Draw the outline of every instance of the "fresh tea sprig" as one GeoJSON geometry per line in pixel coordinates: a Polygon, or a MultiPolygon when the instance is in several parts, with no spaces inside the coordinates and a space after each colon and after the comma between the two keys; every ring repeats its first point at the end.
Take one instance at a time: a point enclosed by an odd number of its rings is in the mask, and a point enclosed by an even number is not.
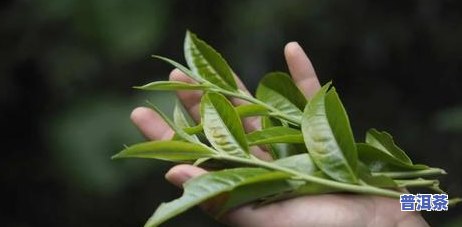
{"type": "MultiPolygon", "coordinates": [[[[188,30],[184,44],[184,52],[188,68],[166,57],[153,56],[169,63],[195,81],[193,84],[176,81],[156,81],[136,88],[143,90],[199,90],[204,92],[200,105],[200,123],[195,123],[185,114],[178,102],[175,107],[173,121],[152,104],[152,108],[162,117],[175,133],[170,141],[149,141],[127,147],[112,158],[150,158],[182,163],[214,166],[214,170],[188,181],[183,185],[184,193],[180,198],[160,205],[147,222],[145,226],[157,226],[171,218],[213,197],[225,194],[218,216],[235,207],[251,202],[262,204],[296,196],[341,192],[346,192],[399,198],[402,188],[427,188],[439,193],[444,193],[439,186],[439,181],[430,177],[446,174],[444,170],[420,164],[414,164],[404,151],[395,144],[390,134],[373,129],[369,129],[363,142],[355,142],[346,111],[335,89],[329,81],[308,101],[286,73],[276,72],[265,75],[258,86],[255,97],[239,88],[235,79],[235,74],[221,55],[211,47],[188,30]],[[241,119],[255,116],[261,117],[262,128],[257,131],[246,133],[241,119]],[[272,156],[273,161],[266,161],[256,158],[250,151],[250,146],[264,146],[272,156]],[[233,106],[227,98],[231,97],[245,100],[249,104],[238,106],[233,106]]],[[[461,200],[451,199],[450,206],[461,200]]]]}

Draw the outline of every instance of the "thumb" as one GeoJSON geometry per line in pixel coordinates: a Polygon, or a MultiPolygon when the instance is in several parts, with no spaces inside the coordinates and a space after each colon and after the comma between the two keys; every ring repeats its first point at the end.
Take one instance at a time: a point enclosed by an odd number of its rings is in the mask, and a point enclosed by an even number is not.
{"type": "MultiPolygon", "coordinates": [[[[183,188],[184,183],[193,178],[207,173],[207,171],[201,168],[191,165],[184,164],[180,164],[175,166],[168,171],[165,176],[168,181],[178,187],[183,188]]],[[[220,212],[223,204],[227,201],[228,197],[226,192],[216,196],[204,202],[199,205],[204,211],[213,217],[217,218],[217,216],[220,212]]]]}
{"type": "Polygon", "coordinates": [[[207,172],[207,171],[198,167],[190,165],[184,164],[173,166],[165,175],[166,180],[175,185],[175,186],[182,187],[182,186],[186,181],[190,179],[201,175],[207,172]]]}

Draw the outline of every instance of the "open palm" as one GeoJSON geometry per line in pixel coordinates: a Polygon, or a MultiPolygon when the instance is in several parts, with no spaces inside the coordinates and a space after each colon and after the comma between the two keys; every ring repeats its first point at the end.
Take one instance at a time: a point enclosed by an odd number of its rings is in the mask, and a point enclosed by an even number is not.
{"type": "MultiPolygon", "coordinates": [[[[220,221],[233,226],[252,227],[263,226],[267,227],[276,226],[428,226],[419,213],[413,212],[401,212],[399,200],[382,197],[347,194],[326,194],[320,195],[299,197],[270,204],[257,208],[247,205],[233,210],[221,217],[220,221]]],[[[291,74],[296,84],[308,99],[320,88],[320,84],[310,61],[300,46],[295,42],[287,44],[285,51],[285,56],[291,74]]],[[[131,117],[133,122],[148,139],[155,140],[170,140],[174,133],[158,114],[148,108],[140,107],[133,111],[131,117]]],[[[188,180],[206,172],[206,170],[190,165],[176,165],[166,175],[167,180],[180,187],[188,180]]],[[[199,105],[202,93],[198,91],[177,92],[180,100],[194,119],[199,121],[199,105]]],[[[260,128],[260,120],[256,118],[247,118],[245,122],[246,131],[252,131],[260,128]]],[[[186,82],[192,82],[191,79],[178,70],[173,70],[170,76],[170,80],[186,82]]],[[[219,202],[212,200],[202,205],[205,211],[211,213],[218,209],[219,202]]],[[[271,156],[263,150],[256,148],[251,151],[256,156],[265,160],[270,160],[271,156]]],[[[232,99],[233,104],[238,105],[244,104],[246,102],[238,99],[232,99]]],[[[238,79],[238,84],[242,90],[246,90],[243,84],[238,79]]]]}

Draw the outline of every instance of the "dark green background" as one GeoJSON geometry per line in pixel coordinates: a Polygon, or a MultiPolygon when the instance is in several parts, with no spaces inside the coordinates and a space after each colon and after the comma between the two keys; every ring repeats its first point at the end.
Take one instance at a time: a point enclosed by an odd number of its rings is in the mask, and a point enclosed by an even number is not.
{"type": "MultiPolygon", "coordinates": [[[[141,226],[161,201],[168,201],[180,195],[181,191],[165,182],[163,175],[170,165],[154,161],[134,160],[112,161],[108,158],[126,145],[144,140],[129,121],[130,111],[148,99],[168,110],[173,100],[172,94],[134,91],[131,86],[166,78],[171,68],[164,63],[150,59],[150,54],[160,54],[182,62],[182,43],[186,28],[190,29],[219,50],[252,90],[264,73],[276,70],[287,71],[282,53],[284,43],[296,40],[307,50],[322,82],[333,80],[348,110],[356,138],[362,139],[366,128],[373,127],[389,131],[414,160],[446,169],[449,174],[441,179],[450,196],[462,195],[462,3],[456,0],[382,1],[286,0],[249,1],[109,0],[58,0],[12,1],[0,2],[0,92],[2,143],[2,154],[0,160],[0,184],[2,188],[0,220],[2,226],[141,226]]],[[[462,226],[462,205],[443,213],[427,212],[423,214],[434,226],[462,226]]],[[[214,226],[218,225],[196,209],[170,222],[165,226],[214,226]]]]}

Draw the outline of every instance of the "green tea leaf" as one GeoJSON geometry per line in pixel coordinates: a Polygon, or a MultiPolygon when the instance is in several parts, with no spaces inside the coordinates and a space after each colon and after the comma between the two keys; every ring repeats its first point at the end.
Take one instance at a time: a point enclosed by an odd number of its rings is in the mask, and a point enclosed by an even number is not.
{"type": "Polygon", "coordinates": [[[360,162],[358,162],[358,172],[359,178],[367,184],[370,185],[377,187],[385,187],[394,188],[398,187],[398,186],[395,181],[391,178],[383,175],[373,176],[370,171],[366,165],[360,162]]]}
{"type": "Polygon", "coordinates": [[[195,140],[194,137],[185,132],[184,130],[180,128],[165,115],[159,108],[152,104],[153,103],[148,102],[148,103],[154,111],[158,113],[161,117],[170,127],[174,132],[175,133],[175,137],[186,141],[193,142],[194,144],[195,140]]]}
{"type": "Polygon", "coordinates": [[[260,100],[272,106],[280,111],[285,114],[301,119],[302,115],[302,111],[306,104],[307,100],[292,80],[288,74],[280,72],[274,72],[266,75],[261,81],[257,89],[256,93],[256,97],[260,100]]]}
{"type": "Polygon", "coordinates": [[[211,149],[207,149],[206,147],[196,144],[180,141],[151,141],[133,145],[126,148],[119,153],[113,156],[112,159],[125,158],[148,158],[164,160],[171,161],[191,161],[200,158],[210,157],[214,155],[211,149]]]}
{"type": "MultiPolygon", "coordinates": [[[[274,161],[273,163],[283,167],[295,170],[301,173],[318,177],[326,179],[332,179],[325,174],[317,167],[308,153],[304,153],[287,157],[274,161]]],[[[285,195],[281,195],[279,198],[290,196],[289,197],[304,195],[324,193],[329,192],[336,191],[338,190],[325,186],[309,182],[297,181],[291,181],[292,188],[291,192],[285,195]]]]}
{"type": "Polygon", "coordinates": [[[314,163],[309,155],[310,154],[305,153],[303,154],[299,154],[279,159],[274,161],[273,163],[284,167],[298,171],[298,172],[306,174],[311,175],[318,171],[320,171],[319,170],[314,163]]]}
{"type": "MultiPolygon", "coordinates": [[[[296,196],[309,195],[313,195],[329,193],[341,191],[341,190],[324,185],[308,182],[303,182],[303,183],[299,185],[297,189],[293,191],[291,197],[296,196]]],[[[312,176],[313,176],[319,177],[317,178],[332,179],[322,171],[317,171],[312,174],[312,176]]]]}
{"type": "Polygon", "coordinates": [[[338,181],[350,183],[357,183],[356,173],[357,159],[357,153],[355,144],[347,115],[345,110],[334,88],[329,90],[330,83],[328,83],[311,99],[305,109],[302,121],[302,131],[306,146],[313,160],[322,171],[332,178],[338,181]]]}
{"type": "Polygon", "coordinates": [[[357,146],[358,156],[359,160],[364,163],[371,172],[396,171],[407,171],[428,169],[429,167],[425,165],[419,164],[410,164],[401,160],[390,154],[390,153],[366,143],[357,143],[356,148],[357,146]]]}
{"type": "MultiPolygon", "coordinates": [[[[174,124],[183,130],[190,135],[194,141],[198,143],[200,142],[199,138],[195,135],[197,133],[190,133],[185,130],[185,129],[189,129],[192,128],[191,125],[192,120],[187,118],[185,114],[184,113],[183,108],[179,102],[177,101],[175,104],[174,110],[173,113],[174,124]]],[[[175,140],[177,136],[177,135],[175,133],[174,138],[175,140]]]]}
{"type": "Polygon", "coordinates": [[[198,75],[205,80],[217,86],[226,90],[237,90],[237,85],[234,77],[234,73],[229,66],[227,62],[223,59],[221,55],[210,46],[202,40],[201,40],[194,34],[188,31],[185,38],[184,47],[184,51],[186,60],[189,67],[192,71],[194,75],[198,75]]]}
{"type": "MultiPolygon", "coordinates": [[[[265,205],[270,203],[301,196],[310,195],[316,195],[337,192],[341,190],[323,185],[318,184],[310,182],[292,180],[288,182],[291,184],[290,190],[282,191],[278,194],[264,199],[259,205],[265,205]]],[[[315,171],[312,175],[320,178],[331,179],[325,174],[321,171],[315,171]]]]}
{"type": "Polygon", "coordinates": [[[201,133],[203,130],[202,124],[198,124],[198,125],[190,127],[184,128],[184,131],[187,133],[191,135],[201,133]]]}
{"type": "Polygon", "coordinates": [[[379,149],[387,153],[405,163],[412,164],[412,162],[405,152],[398,147],[394,142],[392,136],[386,132],[379,132],[378,130],[374,129],[370,129],[366,134],[366,143],[379,149]]]}
{"type": "Polygon", "coordinates": [[[194,84],[176,81],[157,81],[141,86],[133,87],[135,88],[143,90],[159,90],[157,91],[165,90],[169,91],[176,90],[204,90],[208,88],[207,86],[198,84],[194,84]]]}
{"type": "Polygon", "coordinates": [[[263,129],[259,131],[255,131],[247,135],[247,140],[249,145],[257,145],[275,143],[303,143],[303,137],[301,131],[295,129],[279,126],[281,127],[274,127],[263,129]]]}
{"type": "Polygon", "coordinates": [[[191,127],[191,120],[187,118],[185,114],[184,113],[182,105],[177,101],[175,104],[174,110],[173,113],[173,120],[175,124],[176,125],[180,128],[182,128],[182,129],[191,127]]]}
{"type": "Polygon", "coordinates": [[[201,114],[203,127],[206,137],[214,148],[222,152],[235,156],[244,157],[248,157],[249,151],[242,123],[236,111],[231,104],[223,95],[216,93],[208,93],[202,97],[201,106],[201,114]]]}
{"type": "Polygon", "coordinates": [[[168,58],[156,55],[152,55],[152,57],[162,60],[172,65],[176,68],[183,72],[186,75],[196,81],[200,83],[204,80],[195,74],[190,70],[184,66],[179,63],[172,60],[168,58]]]}
{"type": "Polygon", "coordinates": [[[361,180],[362,180],[369,185],[377,187],[386,188],[394,188],[399,187],[392,178],[385,176],[382,175],[376,176],[371,175],[367,174],[360,174],[360,176],[361,180]]]}
{"type": "MultiPolygon", "coordinates": [[[[264,115],[269,112],[264,108],[259,105],[255,104],[256,105],[251,104],[249,105],[244,105],[235,107],[236,110],[240,118],[253,116],[264,115]]],[[[183,130],[187,133],[191,135],[201,133],[203,130],[202,124],[199,124],[195,126],[184,127],[183,130]]],[[[175,111],[174,113],[174,120],[175,118],[175,111]]],[[[192,121],[187,120],[190,122],[192,121]]]]}
{"type": "MultiPolygon", "coordinates": [[[[269,197],[264,199],[260,204],[261,205],[280,200],[302,195],[322,193],[323,192],[329,192],[334,191],[333,189],[328,187],[312,183],[295,180],[290,180],[283,183],[278,183],[278,185],[274,187],[273,195],[269,197]]],[[[304,174],[318,176],[316,177],[329,178],[319,170],[313,162],[310,157],[308,153],[303,153],[279,159],[274,161],[273,163],[280,166],[297,171],[304,174]]]]}
{"type": "MultiPolygon", "coordinates": [[[[272,144],[268,144],[267,149],[271,154],[274,160],[279,159],[302,153],[306,153],[306,148],[304,144],[300,144],[280,143],[276,143],[272,144]]],[[[264,116],[261,119],[262,125],[262,129],[266,129],[268,128],[281,126],[283,125],[281,121],[272,117],[264,116]]]]}
{"type": "Polygon", "coordinates": [[[434,179],[429,180],[422,178],[416,178],[414,179],[409,179],[395,180],[395,181],[399,188],[400,187],[404,187],[408,188],[415,187],[425,187],[438,193],[441,193],[448,194],[445,192],[440,188],[439,187],[440,182],[438,180],[434,180],[434,179]]]}
{"type": "Polygon", "coordinates": [[[250,104],[246,105],[241,105],[236,107],[236,111],[237,111],[240,117],[259,116],[265,116],[269,114],[269,111],[265,107],[258,104],[250,104]]]}
{"type": "Polygon", "coordinates": [[[231,209],[238,207],[251,202],[255,202],[264,199],[265,197],[272,196],[285,192],[293,190],[294,186],[288,179],[287,175],[280,172],[273,172],[272,175],[271,180],[257,182],[250,184],[242,185],[230,191],[225,202],[221,206],[221,210],[217,213],[216,218],[218,218],[231,209]]]}
{"type": "Polygon", "coordinates": [[[183,195],[181,197],[170,202],[161,204],[145,225],[147,227],[157,226],[169,219],[209,199],[222,193],[231,191],[240,186],[279,179],[288,178],[289,176],[283,173],[268,170],[259,168],[235,168],[214,172],[210,172],[190,180],[183,185],[184,191],[183,195]]]}

